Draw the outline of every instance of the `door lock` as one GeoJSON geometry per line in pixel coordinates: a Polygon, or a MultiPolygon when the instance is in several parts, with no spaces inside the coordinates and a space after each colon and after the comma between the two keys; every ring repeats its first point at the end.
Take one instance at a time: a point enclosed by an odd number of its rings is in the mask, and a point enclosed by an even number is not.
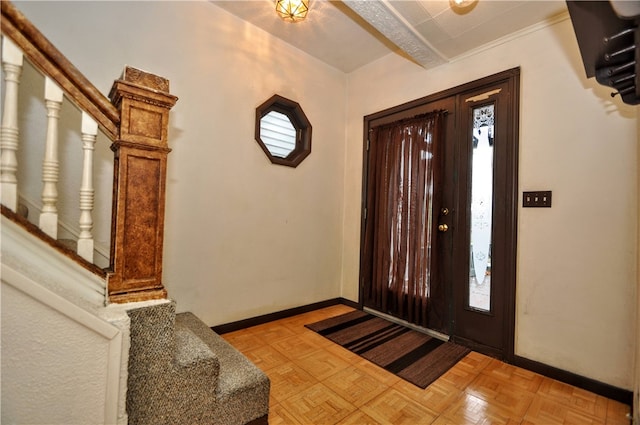
{"type": "Polygon", "coordinates": [[[441,224],[438,226],[438,230],[441,232],[447,232],[449,228],[447,224],[441,224]]]}

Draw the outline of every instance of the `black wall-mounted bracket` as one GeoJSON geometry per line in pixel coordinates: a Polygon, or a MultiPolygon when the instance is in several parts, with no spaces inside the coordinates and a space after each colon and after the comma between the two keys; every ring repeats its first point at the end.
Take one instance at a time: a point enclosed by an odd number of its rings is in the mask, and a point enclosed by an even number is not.
{"type": "MultiPolygon", "coordinates": [[[[636,105],[640,103],[640,32],[638,28],[640,22],[640,12],[633,8],[628,12],[615,8],[613,3],[609,1],[593,1],[567,0],[567,5],[580,50],[587,77],[595,77],[599,84],[613,88],[612,97],[619,95],[625,104],[636,105]]],[[[638,2],[627,2],[632,4],[636,7],[638,2]]]]}

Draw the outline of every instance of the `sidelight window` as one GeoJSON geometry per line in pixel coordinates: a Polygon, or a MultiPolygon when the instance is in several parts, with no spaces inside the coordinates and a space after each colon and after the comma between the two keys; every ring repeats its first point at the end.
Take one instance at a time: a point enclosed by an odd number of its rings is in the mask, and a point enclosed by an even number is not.
{"type": "Polygon", "coordinates": [[[491,257],[493,180],[494,134],[494,104],[473,108],[472,148],[471,193],[471,226],[469,296],[469,307],[484,311],[491,311],[491,257]]]}

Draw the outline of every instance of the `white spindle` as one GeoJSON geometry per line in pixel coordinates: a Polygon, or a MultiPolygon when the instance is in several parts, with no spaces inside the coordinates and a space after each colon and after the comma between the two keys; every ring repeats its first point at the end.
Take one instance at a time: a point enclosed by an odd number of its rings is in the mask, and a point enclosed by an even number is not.
{"type": "Polygon", "coordinates": [[[50,78],[45,77],[45,105],[47,109],[47,129],[45,150],[45,154],[43,162],[43,190],[42,195],[43,207],[40,216],[39,227],[47,234],[57,240],[58,215],[57,208],[58,193],[57,188],[59,170],[58,153],[58,128],[59,114],[61,107],[63,96],[63,92],[50,78]]]}
{"type": "Polygon", "coordinates": [[[2,37],[2,66],[5,76],[5,94],[2,119],[2,123],[0,127],[0,197],[2,204],[15,212],[17,208],[17,179],[16,175],[18,166],[16,154],[18,147],[18,88],[23,62],[23,53],[9,38],[2,37]]]}
{"type": "Polygon", "coordinates": [[[91,118],[88,114],[82,111],[82,139],[83,143],[82,148],[84,152],[82,179],[80,191],[80,208],[81,212],[79,221],[80,233],[78,243],[77,254],[93,264],[94,246],[94,241],[92,233],[93,222],[92,213],[94,205],[93,166],[93,156],[98,127],[96,121],[91,118]]]}

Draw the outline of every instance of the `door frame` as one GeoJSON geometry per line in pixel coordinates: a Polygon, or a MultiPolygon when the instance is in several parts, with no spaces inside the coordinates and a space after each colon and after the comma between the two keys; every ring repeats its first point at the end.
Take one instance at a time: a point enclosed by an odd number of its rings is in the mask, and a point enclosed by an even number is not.
{"type": "MultiPolygon", "coordinates": [[[[453,282],[450,282],[449,314],[450,332],[451,339],[468,346],[473,349],[513,363],[515,343],[515,323],[517,240],[518,186],[519,103],[520,77],[520,68],[516,67],[499,73],[488,76],[377,112],[364,117],[363,150],[363,162],[361,210],[360,262],[359,285],[359,305],[364,304],[363,259],[364,236],[366,215],[368,178],[368,136],[374,120],[378,125],[382,122],[393,122],[401,115],[409,113],[416,115],[429,111],[433,104],[451,97],[456,97],[455,107],[457,110],[461,98],[467,93],[495,84],[506,83],[511,93],[511,101],[509,107],[510,116],[508,134],[510,142],[506,175],[508,181],[504,182],[506,188],[504,193],[507,211],[503,228],[506,234],[504,239],[506,256],[503,272],[505,276],[506,284],[504,290],[503,333],[504,349],[500,352],[470,341],[455,337],[455,320],[453,282]]],[[[460,111],[456,110],[454,118],[456,121],[454,138],[460,137],[460,111]]],[[[455,152],[453,161],[457,161],[458,152],[455,152]]]]}

